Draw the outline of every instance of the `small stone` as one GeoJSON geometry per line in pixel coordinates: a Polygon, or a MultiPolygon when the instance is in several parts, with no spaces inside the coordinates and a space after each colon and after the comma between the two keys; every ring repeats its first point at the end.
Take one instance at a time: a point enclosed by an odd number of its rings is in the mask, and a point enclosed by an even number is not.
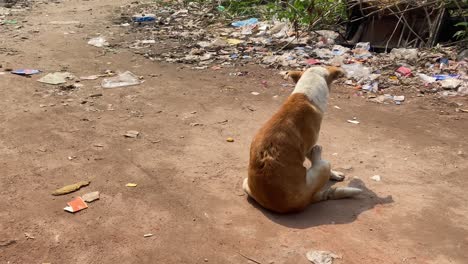
{"type": "Polygon", "coordinates": [[[132,138],[137,138],[139,134],[139,132],[138,131],[130,130],[131,131],[127,131],[124,135],[125,137],[132,138]]]}
{"type": "Polygon", "coordinates": [[[225,140],[228,142],[234,142],[234,139],[231,137],[229,137],[225,140]]]}

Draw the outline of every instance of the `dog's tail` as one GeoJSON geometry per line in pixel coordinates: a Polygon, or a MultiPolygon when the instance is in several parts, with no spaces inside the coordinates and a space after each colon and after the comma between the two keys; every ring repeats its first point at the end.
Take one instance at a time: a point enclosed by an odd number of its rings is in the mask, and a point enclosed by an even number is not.
{"type": "Polygon", "coordinates": [[[356,196],[362,193],[362,190],[358,188],[350,187],[333,187],[323,190],[320,191],[315,194],[313,198],[313,202],[316,202],[328,200],[335,200],[340,199],[351,198],[356,196]]]}

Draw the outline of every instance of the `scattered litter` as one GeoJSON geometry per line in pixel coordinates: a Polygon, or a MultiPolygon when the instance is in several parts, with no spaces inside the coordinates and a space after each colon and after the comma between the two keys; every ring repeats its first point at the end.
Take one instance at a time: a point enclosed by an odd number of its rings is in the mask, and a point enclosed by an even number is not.
{"type": "Polygon", "coordinates": [[[417,60],[418,56],[418,49],[414,49],[398,48],[394,48],[390,53],[390,57],[397,59],[403,59],[408,61],[412,61],[417,60]]]}
{"type": "Polygon", "coordinates": [[[429,76],[425,74],[419,73],[418,76],[423,82],[428,83],[433,83],[437,80],[435,79],[437,78],[429,76]]]}
{"type": "Polygon", "coordinates": [[[373,180],[375,181],[378,182],[382,181],[381,180],[381,176],[379,175],[375,175],[369,178],[373,180]]]}
{"type": "Polygon", "coordinates": [[[261,93],[255,92],[251,92],[252,95],[259,95],[261,93]]]}
{"type": "Polygon", "coordinates": [[[87,193],[83,195],[82,194],[82,198],[84,201],[89,203],[94,201],[100,199],[100,193],[97,191],[93,192],[87,193]]]}
{"type": "Polygon", "coordinates": [[[341,67],[345,70],[348,77],[348,78],[352,78],[356,80],[357,81],[359,81],[363,79],[367,79],[370,76],[371,72],[369,68],[364,66],[360,63],[355,63],[353,64],[344,65],[341,67]]]}
{"type": "Polygon", "coordinates": [[[370,48],[371,47],[369,42],[359,42],[361,43],[357,43],[353,51],[354,57],[360,59],[372,57],[372,54],[369,52],[370,48]]]}
{"type": "Polygon", "coordinates": [[[306,62],[308,65],[314,65],[321,64],[321,61],[316,59],[310,58],[312,59],[307,59],[306,62]]]}
{"type": "Polygon", "coordinates": [[[257,18],[252,18],[248,19],[240,21],[236,21],[230,24],[234,27],[241,27],[253,25],[257,24],[259,22],[257,18]]]}
{"type": "Polygon", "coordinates": [[[225,140],[228,142],[234,142],[234,139],[231,137],[229,137],[225,140]]]}
{"type": "Polygon", "coordinates": [[[40,71],[35,69],[17,69],[19,70],[15,70],[11,71],[12,74],[21,75],[27,76],[40,73],[40,71]]]}
{"type": "Polygon", "coordinates": [[[332,264],[335,258],[336,259],[341,259],[341,256],[339,256],[331,252],[327,251],[317,251],[314,250],[307,252],[306,256],[309,261],[315,264],[332,264]]]}
{"type": "Polygon", "coordinates": [[[79,182],[74,184],[68,185],[54,191],[54,192],[51,194],[56,196],[58,195],[62,195],[70,193],[80,189],[82,187],[86,186],[90,184],[90,181],[81,181],[79,182]]]}
{"type": "Polygon", "coordinates": [[[140,133],[138,131],[132,130],[127,131],[124,135],[125,137],[132,138],[137,138],[140,133]]]}
{"type": "Polygon", "coordinates": [[[54,85],[62,84],[67,82],[67,80],[71,80],[75,78],[75,76],[68,72],[56,72],[54,73],[50,73],[43,77],[37,80],[39,82],[54,85]]]}
{"type": "Polygon", "coordinates": [[[401,74],[403,76],[407,77],[411,76],[412,72],[411,69],[410,69],[406,67],[403,66],[399,67],[396,71],[396,72],[401,74]]]}
{"type": "Polygon", "coordinates": [[[347,120],[348,123],[356,124],[360,124],[360,122],[356,120],[347,120]]]}
{"type": "Polygon", "coordinates": [[[129,187],[137,187],[137,184],[135,183],[128,183],[124,186],[129,187]]]}
{"type": "Polygon", "coordinates": [[[128,86],[139,85],[141,82],[138,76],[129,71],[120,74],[114,77],[103,79],[101,86],[104,88],[115,88],[128,86]]]}
{"type": "Polygon", "coordinates": [[[447,89],[456,89],[460,86],[462,85],[463,81],[458,79],[452,78],[447,78],[449,79],[442,80],[440,83],[442,87],[442,88],[447,89]]]}
{"type": "Polygon", "coordinates": [[[147,237],[151,237],[154,235],[150,233],[142,235],[146,238],[147,237]]]}
{"type": "Polygon", "coordinates": [[[154,14],[144,14],[140,15],[134,15],[132,18],[133,22],[139,23],[143,23],[154,22],[156,19],[156,15],[154,14]]]}
{"type": "Polygon", "coordinates": [[[460,75],[454,74],[438,74],[433,77],[435,77],[437,81],[441,81],[454,78],[456,79],[460,77],[460,75]]]}
{"type": "Polygon", "coordinates": [[[96,47],[100,47],[109,46],[109,44],[104,37],[100,36],[98,37],[93,38],[88,41],[88,44],[96,47]]]}
{"type": "Polygon", "coordinates": [[[340,107],[335,105],[334,108],[337,109],[342,109],[340,107]]]}
{"type": "Polygon", "coordinates": [[[81,197],[78,197],[67,203],[67,205],[64,209],[65,211],[73,213],[80,211],[84,209],[88,208],[87,204],[85,203],[81,197]]]}
{"type": "Polygon", "coordinates": [[[401,104],[404,100],[405,102],[405,96],[393,96],[393,100],[394,100],[396,104],[401,104]]]}

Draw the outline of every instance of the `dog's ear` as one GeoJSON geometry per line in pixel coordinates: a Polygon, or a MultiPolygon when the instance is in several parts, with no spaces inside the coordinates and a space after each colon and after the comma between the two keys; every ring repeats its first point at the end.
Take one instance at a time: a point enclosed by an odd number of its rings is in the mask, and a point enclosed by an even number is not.
{"type": "Polygon", "coordinates": [[[301,77],[304,72],[305,71],[288,71],[286,74],[287,77],[291,78],[294,82],[295,83],[297,83],[301,77]]]}
{"type": "Polygon", "coordinates": [[[326,68],[328,72],[328,76],[326,77],[328,85],[329,84],[330,84],[335,80],[345,76],[346,73],[345,72],[342,68],[338,67],[330,66],[326,68]]]}

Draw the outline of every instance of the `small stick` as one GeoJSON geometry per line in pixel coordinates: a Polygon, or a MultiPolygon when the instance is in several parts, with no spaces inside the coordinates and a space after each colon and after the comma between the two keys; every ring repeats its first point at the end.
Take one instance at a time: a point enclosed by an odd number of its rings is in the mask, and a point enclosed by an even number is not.
{"type": "Polygon", "coordinates": [[[239,252],[239,256],[240,255],[246,259],[257,264],[261,264],[261,262],[256,261],[256,260],[249,257],[243,254],[239,251],[238,254],[239,252]]]}

